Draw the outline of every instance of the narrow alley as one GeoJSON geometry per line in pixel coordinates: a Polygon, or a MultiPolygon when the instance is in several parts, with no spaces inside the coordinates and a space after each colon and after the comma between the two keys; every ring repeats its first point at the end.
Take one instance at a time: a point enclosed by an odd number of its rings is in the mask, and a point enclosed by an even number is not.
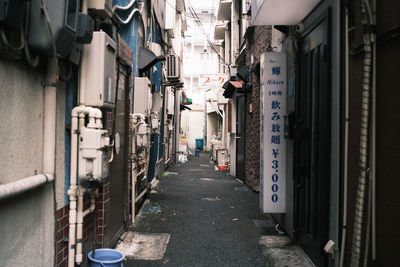
{"type": "Polygon", "coordinates": [[[127,261],[124,266],[260,266],[309,266],[301,255],[300,250],[296,250],[287,237],[278,233],[274,228],[274,223],[271,217],[261,215],[258,208],[259,194],[250,190],[238,180],[224,172],[214,171],[214,164],[210,164],[208,153],[201,153],[199,157],[192,157],[189,162],[172,167],[161,177],[159,182],[148,198],[137,217],[137,222],[131,227],[131,231],[121,236],[123,241],[117,244],[117,249],[125,254],[127,261]],[[271,253],[268,249],[273,249],[275,253],[271,253]]]}
{"type": "Polygon", "coordinates": [[[229,266],[304,267],[398,267],[400,252],[400,125],[399,121],[400,77],[400,0],[18,0],[0,0],[0,115],[0,192],[0,267],[38,266],[43,267],[229,266]]]}

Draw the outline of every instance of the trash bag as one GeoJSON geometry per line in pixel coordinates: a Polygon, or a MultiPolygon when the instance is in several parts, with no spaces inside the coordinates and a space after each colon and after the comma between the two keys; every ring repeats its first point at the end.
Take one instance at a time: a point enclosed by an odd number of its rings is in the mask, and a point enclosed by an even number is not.
{"type": "Polygon", "coordinates": [[[178,157],[178,161],[181,163],[185,163],[188,162],[187,156],[186,155],[180,154],[178,157]]]}

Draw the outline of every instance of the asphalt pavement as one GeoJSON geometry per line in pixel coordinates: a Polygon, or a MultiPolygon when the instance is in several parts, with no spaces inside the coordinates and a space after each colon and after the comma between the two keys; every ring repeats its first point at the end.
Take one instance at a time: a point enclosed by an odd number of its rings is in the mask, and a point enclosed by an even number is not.
{"type": "Polygon", "coordinates": [[[259,194],[252,191],[226,172],[216,171],[209,160],[208,154],[202,152],[199,157],[193,157],[187,162],[169,168],[162,176],[158,184],[149,196],[137,217],[137,223],[133,225],[123,241],[118,246],[123,248],[126,255],[125,267],[142,266],[268,266],[268,258],[263,251],[263,245],[259,243],[262,236],[268,236],[277,234],[273,227],[258,227],[253,220],[262,220],[258,222],[268,224],[273,223],[270,217],[266,217],[260,214],[259,203],[259,194]]]}

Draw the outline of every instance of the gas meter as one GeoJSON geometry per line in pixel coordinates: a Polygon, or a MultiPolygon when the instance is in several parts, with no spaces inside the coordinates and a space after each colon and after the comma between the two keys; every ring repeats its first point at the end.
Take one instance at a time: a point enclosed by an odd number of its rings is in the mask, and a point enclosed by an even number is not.
{"type": "Polygon", "coordinates": [[[99,129],[87,128],[83,128],[80,133],[79,148],[79,168],[78,176],[80,179],[93,181],[100,180],[100,181],[108,176],[109,170],[109,166],[108,162],[109,158],[110,143],[110,139],[107,130],[99,129]]]}

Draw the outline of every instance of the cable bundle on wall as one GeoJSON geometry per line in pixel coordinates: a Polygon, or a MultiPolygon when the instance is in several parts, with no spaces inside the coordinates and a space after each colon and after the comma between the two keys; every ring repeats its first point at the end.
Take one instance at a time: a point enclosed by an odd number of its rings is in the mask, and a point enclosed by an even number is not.
{"type": "Polygon", "coordinates": [[[355,211],[353,231],[350,266],[355,267],[360,266],[361,251],[361,247],[363,236],[365,205],[367,190],[369,191],[368,200],[368,216],[365,242],[366,246],[364,258],[364,265],[368,264],[369,238],[370,232],[372,196],[372,180],[367,177],[370,173],[369,165],[374,164],[373,162],[368,162],[370,121],[371,90],[371,86],[374,82],[373,75],[373,68],[375,74],[375,66],[373,66],[375,56],[373,53],[373,45],[376,41],[375,34],[375,20],[373,16],[375,4],[371,7],[369,0],[364,0],[361,5],[362,22],[364,29],[363,39],[364,47],[363,79],[361,109],[361,124],[359,162],[359,169],[360,173],[358,179],[355,211]]]}

